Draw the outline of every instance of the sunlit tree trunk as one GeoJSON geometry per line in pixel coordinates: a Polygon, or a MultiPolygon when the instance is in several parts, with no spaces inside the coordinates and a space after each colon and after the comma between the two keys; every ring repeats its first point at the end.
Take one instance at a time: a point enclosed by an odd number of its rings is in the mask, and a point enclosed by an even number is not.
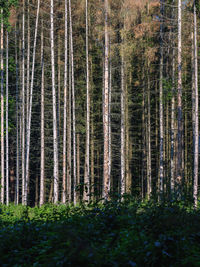
{"type": "Polygon", "coordinates": [[[63,121],[63,174],[62,191],[63,189],[62,196],[62,203],[66,203],[66,154],[67,128],[67,88],[68,66],[68,11],[67,0],[65,0],[65,58],[64,77],[64,102],[63,121]]]}
{"type": "Polygon", "coordinates": [[[196,4],[194,4],[194,70],[195,98],[195,120],[194,135],[195,139],[194,146],[194,182],[193,195],[195,208],[197,208],[198,198],[198,168],[199,148],[199,124],[198,103],[199,99],[198,94],[198,60],[197,41],[197,27],[196,8],[196,4]]]}
{"type": "Polygon", "coordinates": [[[73,129],[73,168],[73,186],[74,202],[75,206],[76,204],[77,199],[76,192],[77,177],[76,172],[77,172],[76,167],[76,126],[75,107],[75,93],[74,74],[74,65],[73,46],[73,39],[72,28],[72,24],[71,5],[71,0],[69,0],[69,12],[70,30],[70,39],[71,57],[71,70],[72,88],[72,117],[73,123],[72,121],[73,129]]]}
{"type": "Polygon", "coordinates": [[[19,118],[18,113],[19,109],[18,98],[18,63],[18,59],[17,42],[17,29],[15,24],[15,56],[16,74],[16,176],[15,193],[15,204],[18,205],[19,203],[19,118]]]}
{"type": "Polygon", "coordinates": [[[103,112],[103,122],[104,142],[104,154],[103,173],[103,197],[106,201],[109,198],[110,188],[109,165],[109,122],[108,124],[109,116],[109,48],[108,27],[108,0],[104,0],[105,16],[105,61],[104,66],[105,70],[104,71],[104,91],[103,112]]]}
{"type": "Polygon", "coordinates": [[[86,144],[85,161],[84,180],[84,195],[83,197],[85,201],[89,201],[90,197],[90,160],[89,162],[90,157],[89,152],[90,152],[89,147],[90,149],[90,104],[89,85],[89,64],[88,45],[88,0],[86,0],[86,97],[87,99],[86,104],[87,108],[86,113],[87,113],[86,117],[86,144]]]}
{"type": "Polygon", "coordinates": [[[182,165],[182,144],[183,146],[182,140],[182,136],[183,132],[182,127],[183,129],[182,120],[182,36],[181,38],[182,32],[182,1],[178,0],[178,79],[177,98],[178,120],[178,146],[177,165],[177,175],[176,179],[178,194],[181,194],[180,190],[181,190],[183,174],[182,165]]]}
{"type": "Polygon", "coordinates": [[[9,205],[9,142],[8,125],[8,109],[9,91],[8,85],[9,79],[8,81],[9,68],[8,63],[9,65],[9,60],[8,55],[9,57],[8,50],[9,49],[8,30],[6,33],[6,204],[9,205]]]}
{"type": "Polygon", "coordinates": [[[23,6],[22,25],[22,156],[21,154],[22,162],[22,203],[23,205],[26,204],[27,195],[27,191],[25,194],[25,0],[23,0],[23,6]]]}
{"type": "MultiPolygon", "coordinates": [[[[4,187],[5,183],[4,178],[5,180],[4,169],[4,63],[3,59],[4,53],[3,55],[4,43],[4,28],[3,17],[1,20],[1,203],[4,204],[4,192],[5,188],[4,187]]],[[[1,9],[1,15],[3,15],[3,9],[1,9]]]]}
{"type": "Polygon", "coordinates": [[[159,169],[160,173],[159,186],[159,197],[162,198],[163,192],[163,187],[164,181],[163,183],[164,175],[164,169],[163,158],[164,148],[163,144],[164,132],[164,127],[163,108],[163,12],[164,14],[163,0],[161,0],[161,14],[162,18],[161,18],[160,35],[160,76],[159,95],[159,104],[160,128],[160,165],[159,169]]]}
{"type": "Polygon", "coordinates": [[[35,29],[34,42],[33,47],[32,66],[31,78],[30,93],[29,112],[29,116],[27,124],[27,128],[26,145],[26,165],[25,188],[25,197],[24,204],[27,205],[27,195],[29,172],[29,163],[30,145],[30,139],[31,127],[32,109],[33,88],[34,80],[35,63],[36,51],[37,38],[38,26],[39,15],[40,5],[40,0],[38,0],[37,9],[36,20],[35,29]]]}
{"type": "Polygon", "coordinates": [[[55,65],[54,46],[54,0],[51,0],[51,9],[50,13],[51,27],[50,31],[51,43],[51,57],[52,77],[52,86],[53,106],[53,140],[54,160],[54,203],[57,203],[58,201],[58,193],[59,182],[58,159],[58,145],[57,126],[56,98],[55,77],[55,65]]]}
{"type": "MultiPolygon", "coordinates": [[[[126,187],[125,180],[125,83],[124,62],[124,54],[123,47],[122,47],[121,66],[121,183],[120,181],[121,188],[120,192],[122,197],[125,193],[125,189],[126,187]]],[[[122,42],[122,46],[124,45],[122,42]]]]}
{"type": "Polygon", "coordinates": [[[43,23],[43,18],[41,21],[41,154],[40,179],[40,205],[41,207],[44,203],[44,178],[45,160],[45,151],[44,132],[44,42],[43,23]]]}

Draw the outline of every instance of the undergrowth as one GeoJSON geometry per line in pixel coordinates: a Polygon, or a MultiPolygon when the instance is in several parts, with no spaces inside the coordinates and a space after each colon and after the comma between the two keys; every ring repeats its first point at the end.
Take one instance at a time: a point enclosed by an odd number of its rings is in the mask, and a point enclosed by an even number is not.
{"type": "Polygon", "coordinates": [[[61,205],[45,205],[40,208],[37,207],[33,208],[21,206],[0,206],[0,266],[97,266],[200,266],[200,211],[193,209],[190,205],[182,203],[165,203],[161,204],[154,202],[137,202],[132,200],[121,202],[117,201],[104,204],[99,204],[81,205],[77,207],[61,205]]]}

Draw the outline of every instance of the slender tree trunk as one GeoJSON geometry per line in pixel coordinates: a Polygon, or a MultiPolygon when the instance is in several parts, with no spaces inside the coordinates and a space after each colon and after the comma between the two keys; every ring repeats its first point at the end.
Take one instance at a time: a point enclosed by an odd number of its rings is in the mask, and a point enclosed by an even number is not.
{"type": "MultiPolygon", "coordinates": [[[[63,185],[62,199],[62,203],[66,204],[66,147],[67,129],[67,88],[68,66],[68,11],[67,0],[65,0],[65,58],[64,77],[64,98],[63,125],[63,180],[62,187],[63,185]]],[[[69,128],[69,125],[68,126],[69,128]]]]}
{"type": "MultiPolygon", "coordinates": [[[[122,197],[125,193],[126,184],[125,183],[125,83],[124,64],[124,51],[122,51],[121,62],[121,183],[120,181],[121,188],[120,192],[122,197]]],[[[124,45],[124,43],[121,44],[124,45]]],[[[123,50],[123,47],[122,48],[123,50]]]]}
{"type": "Polygon", "coordinates": [[[17,42],[17,28],[15,24],[15,55],[16,73],[16,179],[15,196],[15,204],[18,205],[19,203],[19,119],[18,112],[19,108],[18,97],[18,63],[18,59],[17,42]]]}
{"type": "Polygon", "coordinates": [[[73,127],[73,179],[74,177],[73,184],[74,203],[76,206],[76,198],[77,200],[76,193],[76,182],[77,184],[76,169],[76,127],[75,106],[75,94],[74,75],[74,65],[73,46],[73,39],[72,28],[72,24],[71,5],[71,0],[69,0],[69,12],[70,30],[70,38],[71,56],[71,67],[72,85],[72,117],[73,123],[72,121],[73,127]]]}
{"type": "Polygon", "coordinates": [[[83,198],[85,201],[89,201],[90,199],[90,161],[89,163],[90,155],[89,156],[90,149],[89,151],[90,145],[90,105],[89,78],[89,64],[88,45],[88,0],[86,0],[86,89],[86,96],[87,100],[86,103],[87,109],[86,114],[87,112],[86,125],[86,144],[85,161],[84,180],[84,194],[83,198]]]}
{"type": "Polygon", "coordinates": [[[182,20],[181,16],[182,10],[182,1],[180,0],[178,0],[178,79],[177,98],[178,118],[178,155],[177,162],[177,175],[176,179],[178,194],[181,194],[180,189],[181,191],[182,180],[183,176],[182,163],[182,127],[183,129],[182,122],[182,40],[181,36],[182,30],[182,20]]]}
{"type": "Polygon", "coordinates": [[[9,205],[9,142],[8,125],[8,102],[9,98],[8,85],[9,79],[8,81],[9,68],[8,64],[9,64],[8,58],[9,54],[8,48],[9,44],[8,35],[8,30],[6,33],[6,204],[9,205]]]}
{"type": "MultiPolygon", "coordinates": [[[[174,38],[173,36],[172,51],[172,89],[171,108],[171,176],[170,185],[172,197],[174,195],[175,183],[175,141],[174,143],[175,137],[175,47],[174,49],[175,43],[174,38]]],[[[174,15],[173,13],[173,17],[174,19],[174,15]]],[[[174,14],[174,9],[173,12],[174,14]]]]}
{"type": "Polygon", "coordinates": [[[32,104],[33,92],[34,76],[35,64],[36,48],[37,40],[38,24],[39,16],[40,4],[40,0],[38,0],[37,11],[36,17],[35,32],[33,48],[32,68],[31,78],[30,93],[29,116],[27,124],[27,129],[26,148],[26,172],[25,183],[26,181],[25,188],[25,195],[26,197],[24,201],[24,204],[27,205],[27,192],[29,180],[28,181],[29,175],[29,163],[30,145],[30,137],[31,127],[32,109],[32,104]]]}
{"type": "MultiPolygon", "coordinates": [[[[80,135],[78,132],[77,137],[77,185],[79,188],[80,184],[80,135]]],[[[77,194],[76,192],[77,200],[79,203],[80,199],[80,191],[79,189],[77,194]]]]}
{"type": "Polygon", "coordinates": [[[27,192],[25,194],[25,0],[23,0],[23,6],[22,25],[22,204],[24,205],[26,204],[27,194],[26,196],[27,192]]]}
{"type": "Polygon", "coordinates": [[[160,168],[159,166],[160,173],[159,190],[160,196],[158,197],[162,198],[163,196],[163,188],[164,180],[163,182],[164,176],[164,170],[163,166],[164,152],[163,140],[164,136],[164,126],[163,107],[163,15],[164,13],[163,0],[161,0],[161,12],[162,20],[160,28],[160,68],[160,72],[159,99],[160,100],[159,107],[160,113],[159,111],[160,119],[160,168]]]}
{"type": "Polygon", "coordinates": [[[104,171],[103,178],[104,179],[103,186],[104,186],[103,191],[103,199],[108,200],[110,191],[110,187],[109,166],[109,122],[108,124],[109,118],[109,50],[108,52],[109,48],[108,27],[108,0],[104,0],[105,16],[105,59],[104,84],[104,91],[103,116],[104,146],[104,156],[103,173],[104,171]]]}
{"type": "MultiPolygon", "coordinates": [[[[4,171],[4,64],[3,59],[4,53],[3,55],[4,43],[4,26],[3,19],[2,17],[1,24],[1,203],[4,204],[4,192],[5,190],[4,185],[5,183],[4,178],[5,180],[4,171]]],[[[1,9],[1,15],[3,15],[3,9],[1,9]]]]}
{"type": "MultiPolygon", "coordinates": [[[[28,123],[29,115],[29,107],[30,99],[29,101],[30,93],[30,40],[30,10],[29,6],[30,4],[30,0],[28,0],[27,3],[28,10],[27,11],[27,78],[26,76],[27,80],[26,85],[27,89],[26,96],[26,124],[28,123]]],[[[26,130],[27,132],[27,129],[26,130]]]]}
{"type": "Polygon", "coordinates": [[[53,106],[53,133],[54,161],[54,203],[57,203],[58,201],[58,197],[59,191],[58,193],[59,181],[58,161],[58,143],[57,128],[56,99],[55,77],[55,65],[54,46],[54,0],[51,0],[51,11],[50,15],[51,23],[51,28],[50,32],[51,40],[51,56],[52,76],[52,86],[53,106]]]}
{"type": "MultiPolygon", "coordinates": [[[[108,119],[109,125],[109,172],[110,186],[110,190],[113,190],[113,186],[111,176],[111,171],[112,165],[111,167],[112,161],[112,139],[111,118],[111,108],[112,92],[112,62],[111,57],[110,55],[109,62],[109,121],[108,119]]],[[[110,49],[111,51],[111,39],[109,36],[109,52],[111,55],[110,49]]]]}
{"type": "Polygon", "coordinates": [[[91,193],[93,200],[94,198],[95,190],[95,186],[94,171],[94,124],[93,119],[92,117],[91,124],[91,193]]]}
{"type": "MultiPolygon", "coordinates": [[[[152,184],[151,167],[151,109],[150,92],[150,78],[148,73],[147,76],[148,74],[147,95],[147,102],[148,100],[147,107],[148,111],[147,126],[147,133],[148,138],[147,143],[148,158],[147,163],[147,195],[148,199],[150,198],[152,191],[152,184]]],[[[150,68],[150,66],[147,67],[150,68]]]]}
{"type": "Polygon", "coordinates": [[[41,157],[40,176],[40,205],[41,207],[44,203],[44,178],[45,160],[45,154],[44,129],[44,42],[43,23],[43,18],[41,21],[41,157]]]}
{"type": "MultiPolygon", "coordinates": [[[[72,108],[71,101],[71,91],[72,87],[71,70],[71,57],[70,55],[69,58],[69,79],[68,102],[68,106],[67,113],[68,111],[67,126],[68,124],[67,131],[67,192],[69,204],[72,200],[72,166],[71,159],[72,149],[71,145],[72,141],[71,131],[72,129],[71,124],[71,106],[72,108]]],[[[71,45],[69,42],[69,52],[71,56],[71,46],[71,45]]]]}
{"type": "Polygon", "coordinates": [[[197,41],[197,27],[196,8],[196,4],[194,4],[194,69],[195,89],[195,125],[194,134],[195,138],[194,149],[194,185],[193,192],[194,204],[195,208],[197,208],[198,198],[198,168],[199,148],[199,124],[198,103],[199,99],[198,94],[198,60],[197,41]]]}

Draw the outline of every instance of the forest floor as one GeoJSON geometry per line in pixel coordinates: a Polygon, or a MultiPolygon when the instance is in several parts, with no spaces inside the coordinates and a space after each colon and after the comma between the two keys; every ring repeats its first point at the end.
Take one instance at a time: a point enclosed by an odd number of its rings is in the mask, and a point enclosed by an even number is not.
{"type": "Polygon", "coordinates": [[[60,205],[45,205],[40,208],[37,207],[33,208],[21,206],[0,206],[0,266],[79,266],[167,266],[200,266],[200,210],[194,210],[191,205],[186,205],[182,203],[159,204],[155,202],[150,202],[124,201],[122,204],[116,201],[105,204],[101,204],[81,205],[76,207],[60,205]]]}

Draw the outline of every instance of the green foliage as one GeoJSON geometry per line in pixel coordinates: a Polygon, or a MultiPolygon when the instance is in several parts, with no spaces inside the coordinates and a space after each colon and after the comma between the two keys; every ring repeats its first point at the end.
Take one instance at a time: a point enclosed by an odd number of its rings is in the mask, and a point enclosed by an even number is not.
{"type": "Polygon", "coordinates": [[[33,208],[21,206],[17,207],[13,205],[0,207],[0,250],[1,266],[116,266],[199,266],[200,262],[200,233],[199,229],[200,219],[200,211],[187,206],[183,203],[159,204],[155,202],[140,202],[126,200],[122,203],[118,201],[101,204],[80,205],[75,207],[62,205],[45,205],[40,208],[37,207],[33,208]]]}

